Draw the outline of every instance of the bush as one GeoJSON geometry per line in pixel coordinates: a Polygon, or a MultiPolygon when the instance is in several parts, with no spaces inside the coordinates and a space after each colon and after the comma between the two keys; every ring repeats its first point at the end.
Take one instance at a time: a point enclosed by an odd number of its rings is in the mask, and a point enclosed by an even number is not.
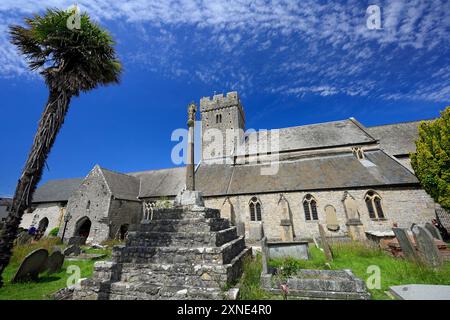
{"type": "Polygon", "coordinates": [[[441,113],[441,117],[429,122],[422,122],[419,127],[419,137],[416,143],[416,153],[411,154],[411,164],[422,186],[428,194],[446,210],[450,210],[450,117],[450,107],[448,107],[441,113]]]}
{"type": "Polygon", "coordinates": [[[57,227],[53,229],[49,232],[49,236],[53,237],[57,237],[58,236],[59,228],[60,227],[57,227]]]}

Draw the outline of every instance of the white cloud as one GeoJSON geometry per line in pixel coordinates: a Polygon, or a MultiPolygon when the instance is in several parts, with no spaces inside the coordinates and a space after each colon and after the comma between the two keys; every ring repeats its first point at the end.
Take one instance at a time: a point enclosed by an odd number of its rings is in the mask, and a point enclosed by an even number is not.
{"type": "MultiPolygon", "coordinates": [[[[125,22],[138,33],[145,46],[136,52],[125,52],[125,57],[132,62],[147,66],[151,70],[173,77],[196,76],[198,80],[214,85],[221,84],[236,88],[274,91],[281,86],[287,86],[283,93],[299,95],[308,92],[323,95],[344,94],[382,97],[386,99],[400,98],[449,101],[450,97],[446,83],[439,79],[446,76],[436,65],[448,64],[449,46],[448,39],[450,3],[446,1],[411,0],[379,1],[382,12],[382,30],[367,30],[366,25],[366,6],[358,0],[349,0],[344,3],[319,3],[314,0],[256,0],[252,1],[236,0],[174,0],[170,1],[130,0],[115,1],[105,0],[77,0],[80,7],[102,22],[125,22]],[[409,76],[410,66],[400,66],[398,56],[410,52],[409,62],[421,67],[421,73],[413,69],[414,82],[406,82],[401,90],[380,91],[380,87],[389,88],[388,78],[397,85],[409,76]],[[201,62],[194,65],[187,63],[184,57],[189,55],[204,57],[201,62]],[[444,60],[434,65],[424,65],[424,60],[444,60]],[[254,62],[254,56],[262,55],[259,62],[254,62]],[[188,45],[193,52],[185,52],[188,45]]],[[[0,5],[0,76],[26,75],[26,66],[9,43],[4,31],[11,22],[19,22],[24,16],[48,7],[69,7],[73,1],[57,0],[3,0],[0,5]]]]}

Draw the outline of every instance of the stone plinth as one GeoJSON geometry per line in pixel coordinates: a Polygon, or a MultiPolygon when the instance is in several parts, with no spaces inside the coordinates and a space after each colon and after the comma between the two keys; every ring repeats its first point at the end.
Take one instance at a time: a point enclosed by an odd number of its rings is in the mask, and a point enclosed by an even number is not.
{"type": "Polygon", "coordinates": [[[287,284],[289,291],[288,298],[311,299],[323,299],[354,300],[352,299],[365,300],[370,299],[370,295],[367,291],[364,281],[354,276],[350,270],[299,270],[298,273],[285,279],[269,274],[261,274],[261,286],[266,290],[272,293],[282,295],[281,284],[287,284]]]}
{"type": "Polygon", "coordinates": [[[179,193],[175,199],[174,204],[176,207],[189,206],[198,206],[203,207],[204,205],[203,199],[202,197],[202,193],[198,191],[186,190],[184,190],[179,193]]]}
{"type": "MultiPolygon", "coordinates": [[[[148,300],[165,299],[219,299],[226,298],[227,294],[223,289],[227,284],[231,284],[238,280],[243,270],[243,258],[252,252],[245,245],[244,236],[238,237],[236,226],[231,226],[228,220],[221,218],[219,210],[200,207],[194,202],[188,202],[196,205],[154,210],[152,220],[144,220],[129,233],[126,245],[113,247],[113,261],[96,263],[93,278],[81,282],[81,289],[74,292],[74,299],[148,300]]],[[[194,195],[190,199],[199,199],[194,195]]]]}

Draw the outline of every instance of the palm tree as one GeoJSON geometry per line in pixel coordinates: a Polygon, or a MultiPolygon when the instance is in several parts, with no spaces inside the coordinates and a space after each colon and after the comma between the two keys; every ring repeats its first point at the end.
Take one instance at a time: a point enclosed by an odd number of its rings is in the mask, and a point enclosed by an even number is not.
{"type": "Polygon", "coordinates": [[[42,15],[35,15],[31,18],[25,18],[26,27],[15,25],[10,27],[11,41],[27,59],[29,68],[33,71],[38,71],[44,78],[49,90],[49,96],[44,110],[41,116],[35,138],[16,188],[10,212],[3,227],[0,231],[0,288],[3,284],[1,275],[8,264],[12,253],[13,242],[17,235],[17,231],[24,212],[30,205],[34,191],[41,178],[46,160],[57,135],[64,121],[72,97],[76,97],[82,92],[90,91],[100,85],[106,85],[112,83],[118,83],[121,70],[121,65],[117,57],[113,46],[114,42],[108,32],[95,23],[91,22],[89,16],[85,13],[79,14],[77,8],[72,11],[65,11],[54,9],[49,9],[42,15]],[[79,18],[79,24],[71,26],[68,21],[73,21],[74,14],[79,18]]]}

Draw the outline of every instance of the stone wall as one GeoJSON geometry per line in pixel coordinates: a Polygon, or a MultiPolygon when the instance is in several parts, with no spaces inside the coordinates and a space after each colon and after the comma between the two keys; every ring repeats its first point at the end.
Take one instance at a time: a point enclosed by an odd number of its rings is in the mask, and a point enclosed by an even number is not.
{"type": "MultiPolygon", "coordinates": [[[[424,223],[433,219],[435,215],[434,211],[435,207],[434,201],[428,196],[424,190],[416,188],[384,188],[373,190],[381,196],[383,210],[386,216],[385,220],[376,221],[369,218],[368,211],[364,199],[368,189],[353,189],[347,190],[354,198],[358,206],[360,217],[366,231],[389,231],[395,221],[399,227],[409,228],[412,223],[424,223]]],[[[309,192],[316,200],[319,221],[306,221],[302,201],[308,192],[288,192],[283,194],[289,204],[296,239],[308,239],[319,236],[317,222],[326,224],[325,207],[331,205],[336,209],[337,221],[340,227],[338,231],[327,231],[327,236],[342,236],[347,235],[346,218],[345,210],[342,201],[344,194],[344,190],[339,191],[325,191],[309,192]]],[[[278,240],[282,239],[283,229],[281,222],[283,211],[282,207],[279,203],[280,194],[278,193],[256,195],[262,204],[262,218],[265,234],[269,239],[278,240]]],[[[251,222],[248,205],[252,195],[229,196],[237,222],[244,222],[246,237],[249,238],[249,225],[259,222],[251,222]]],[[[205,206],[213,208],[221,209],[225,200],[225,196],[215,198],[205,198],[205,206]]],[[[223,210],[225,218],[227,214],[231,210],[223,210]]]]}
{"type": "Polygon", "coordinates": [[[65,204],[59,203],[47,203],[37,204],[33,212],[24,214],[21,221],[20,227],[27,229],[33,226],[36,228],[38,227],[40,221],[45,218],[49,219],[49,223],[44,235],[48,235],[51,230],[57,227],[61,227],[66,208],[65,204]]]}
{"type": "Polygon", "coordinates": [[[110,205],[110,211],[109,215],[110,225],[109,238],[116,238],[121,226],[126,224],[129,226],[133,224],[137,224],[142,218],[142,202],[138,201],[129,201],[125,200],[113,199],[110,205]]]}
{"type": "MultiPolygon", "coordinates": [[[[89,174],[78,189],[74,193],[70,198],[68,202],[67,211],[72,217],[67,226],[65,237],[66,240],[74,235],[76,231],[76,226],[77,222],[84,217],[88,217],[91,221],[91,228],[87,241],[98,243],[108,239],[110,232],[108,221],[109,210],[112,198],[112,195],[100,170],[96,166],[89,174]]],[[[59,236],[62,236],[63,227],[60,230],[59,236]]]]}

